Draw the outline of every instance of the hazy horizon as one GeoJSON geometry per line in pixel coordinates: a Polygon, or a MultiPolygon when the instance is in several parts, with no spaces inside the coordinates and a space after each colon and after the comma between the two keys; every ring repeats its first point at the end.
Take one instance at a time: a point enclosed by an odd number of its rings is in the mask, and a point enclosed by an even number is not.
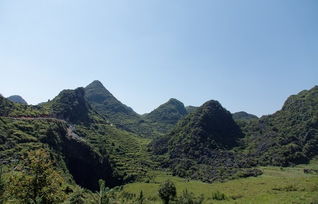
{"type": "Polygon", "coordinates": [[[29,104],[37,104],[53,98],[62,90],[86,86],[94,80],[99,80],[119,100],[141,114],[151,111],[171,98],[175,98],[187,105],[199,106],[209,99],[217,100],[231,112],[244,111],[260,116],[270,114],[280,109],[288,96],[318,85],[318,2],[314,0],[301,1],[293,0],[283,0],[255,1],[251,0],[233,1],[180,1],[148,1],[144,0],[132,1],[116,1],[50,0],[46,1],[34,0],[23,2],[5,0],[0,2],[0,69],[2,78],[0,82],[0,93],[7,97],[11,95],[21,95],[29,104]]]}

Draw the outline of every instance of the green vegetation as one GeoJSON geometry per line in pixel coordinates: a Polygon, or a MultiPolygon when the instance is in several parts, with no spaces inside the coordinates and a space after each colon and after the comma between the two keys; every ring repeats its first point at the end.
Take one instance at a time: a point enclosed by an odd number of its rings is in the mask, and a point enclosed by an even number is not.
{"type": "Polygon", "coordinates": [[[102,116],[109,122],[116,126],[118,128],[140,135],[144,137],[153,137],[153,132],[148,123],[143,120],[140,115],[136,113],[129,107],[123,104],[119,101],[104,87],[102,83],[98,81],[94,81],[85,88],[85,96],[87,101],[96,112],[102,116]]]}
{"type": "Polygon", "coordinates": [[[119,101],[104,87],[102,83],[98,81],[94,81],[86,87],[85,88],[85,96],[87,100],[94,108],[97,112],[114,120],[118,120],[120,119],[120,115],[122,115],[126,117],[131,117],[135,119],[135,118],[139,116],[130,108],[123,104],[119,101]]]}
{"type": "Polygon", "coordinates": [[[22,104],[27,105],[27,103],[21,96],[17,95],[11,95],[13,96],[9,96],[7,99],[13,102],[22,104]]]}
{"type": "Polygon", "coordinates": [[[183,103],[175,99],[170,99],[169,101],[161,105],[156,109],[151,112],[143,117],[147,120],[150,121],[151,125],[156,128],[156,131],[165,134],[172,130],[175,125],[176,125],[178,121],[186,115],[187,115],[187,111],[185,108],[183,103]]]}
{"type": "Polygon", "coordinates": [[[252,114],[247,113],[243,111],[239,112],[237,112],[232,114],[233,119],[237,121],[238,120],[249,120],[258,119],[258,117],[252,114]]]}
{"type": "Polygon", "coordinates": [[[37,116],[41,115],[42,116],[47,115],[50,113],[48,111],[38,106],[32,106],[16,103],[10,101],[1,96],[0,97],[0,116],[11,117],[30,117],[37,116]]]}
{"type": "Polygon", "coordinates": [[[150,146],[155,155],[159,155],[157,160],[161,163],[162,167],[170,167],[175,175],[195,179],[199,179],[211,182],[217,180],[224,180],[233,178],[260,175],[261,171],[254,169],[245,169],[252,166],[252,162],[245,158],[238,153],[234,154],[231,148],[238,146],[238,141],[242,136],[241,130],[233,120],[231,114],[226,110],[216,101],[209,101],[192,113],[187,116],[179,122],[175,128],[170,134],[154,140],[150,146]]]}
{"type": "Polygon", "coordinates": [[[102,155],[108,158],[114,170],[113,174],[117,177],[121,179],[123,183],[130,182],[147,177],[147,173],[149,169],[154,169],[157,165],[154,161],[151,160],[151,154],[147,150],[147,146],[149,143],[149,139],[142,138],[135,135],[131,133],[118,129],[113,126],[102,124],[95,124],[90,127],[80,126],[76,126],[76,132],[80,137],[84,139],[98,152],[102,155]]]}
{"type": "Polygon", "coordinates": [[[219,148],[222,149],[227,149],[236,146],[239,138],[243,136],[239,128],[233,120],[231,114],[226,110],[216,101],[208,101],[195,112],[189,115],[179,122],[173,131],[168,135],[158,140],[160,142],[152,144],[156,146],[155,152],[170,152],[176,154],[185,154],[189,157],[195,157],[204,155],[205,151],[219,148]],[[169,140],[165,142],[169,145],[168,149],[164,149],[166,144],[161,144],[160,141],[164,142],[167,138],[169,140]]]}
{"type": "Polygon", "coordinates": [[[163,200],[164,204],[169,204],[169,202],[175,198],[177,191],[176,193],[176,188],[174,184],[173,182],[172,184],[172,182],[168,180],[161,184],[161,185],[159,189],[159,197],[163,200]]]}
{"type": "Polygon", "coordinates": [[[3,167],[0,167],[0,204],[2,204],[4,201],[5,183],[5,182],[3,174],[3,167]]]}
{"type": "Polygon", "coordinates": [[[51,101],[45,104],[42,104],[43,107],[50,110],[52,116],[56,118],[62,119],[72,123],[81,123],[86,124],[93,121],[93,117],[92,116],[94,113],[90,108],[88,104],[85,99],[85,93],[83,88],[78,88],[74,90],[64,90],[56,97],[51,101]]]}
{"type": "MultiPolygon", "coordinates": [[[[118,129],[105,121],[84,102],[80,103],[84,97],[80,88],[74,91],[68,90],[63,92],[53,100],[46,104],[42,104],[41,110],[47,110],[52,116],[43,117],[41,113],[32,117],[5,117],[0,119],[0,150],[1,154],[0,159],[9,166],[15,165],[11,161],[19,161],[22,157],[23,153],[39,147],[47,148],[58,157],[59,162],[59,166],[65,174],[71,174],[76,183],[84,187],[94,190],[98,188],[98,180],[103,179],[107,180],[107,184],[111,187],[146,177],[147,169],[154,168],[155,164],[150,158],[150,154],[147,149],[148,140],[122,130],[118,129]],[[60,115],[59,119],[51,118],[55,115],[60,115]],[[76,123],[71,125],[69,121],[76,123]],[[78,111],[82,111],[79,116],[78,111]],[[84,115],[88,117],[80,117],[84,115]]],[[[21,106],[10,102],[3,100],[14,108],[21,106]]]]}
{"type": "Polygon", "coordinates": [[[52,162],[47,152],[43,149],[39,149],[28,153],[26,158],[23,159],[23,164],[16,167],[14,171],[10,172],[5,190],[4,197],[8,200],[15,200],[19,201],[23,203],[55,203],[64,201],[66,197],[65,193],[62,190],[62,186],[64,183],[64,178],[55,170],[52,162]]]}
{"type": "Polygon", "coordinates": [[[316,203],[318,190],[318,161],[312,159],[318,155],[318,86],[288,98],[282,109],[274,114],[257,119],[248,114],[231,114],[215,101],[209,101],[201,106],[186,109],[182,103],[173,98],[149,114],[141,116],[120,102],[106,90],[100,82],[96,81],[87,87],[63,91],[54,99],[38,106],[32,106],[11,102],[0,95],[0,203],[126,203],[178,203],[182,204],[217,203],[316,203]]]}
{"type": "Polygon", "coordinates": [[[243,122],[242,120],[239,124],[245,135],[246,135],[243,140],[246,148],[244,151],[257,159],[257,162],[261,165],[265,165],[288,166],[308,162],[313,156],[318,155],[318,150],[317,146],[318,142],[318,85],[310,90],[300,92],[299,94],[289,97],[281,110],[272,115],[262,117],[258,120],[243,122]]]}
{"type": "Polygon", "coordinates": [[[210,197],[214,200],[220,200],[218,201],[223,200],[227,200],[227,196],[225,194],[218,191],[214,192],[212,192],[212,197],[210,197]]]}
{"type": "Polygon", "coordinates": [[[99,198],[99,200],[98,204],[108,204],[109,202],[109,198],[107,196],[107,191],[109,191],[109,187],[108,189],[105,185],[105,181],[103,180],[99,180],[99,187],[100,189],[98,194],[99,198]]]}
{"type": "Polygon", "coordinates": [[[266,116],[259,119],[253,118],[247,114],[234,122],[227,111],[223,109],[221,105],[216,102],[208,102],[180,121],[171,133],[154,140],[151,144],[151,150],[157,155],[162,167],[170,167],[175,175],[208,181],[223,180],[249,176],[255,176],[260,175],[260,171],[256,169],[245,169],[258,165],[266,165],[289,166],[308,162],[313,156],[318,155],[317,147],[318,141],[318,87],[315,87],[308,91],[303,91],[297,95],[291,97],[286,101],[282,110],[272,115],[266,116]]]}
{"type": "Polygon", "coordinates": [[[161,183],[168,179],[175,184],[177,191],[177,196],[180,197],[184,191],[192,192],[194,197],[198,199],[203,196],[204,198],[203,203],[236,203],[240,204],[253,203],[271,203],[284,204],[295,203],[306,204],[313,203],[313,201],[317,200],[318,186],[318,175],[314,174],[308,174],[304,173],[304,169],[318,169],[318,158],[307,165],[300,165],[293,167],[279,168],[281,167],[262,167],[263,175],[256,177],[241,178],[224,182],[217,182],[210,184],[195,180],[190,180],[174,176],[161,172],[153,172],[153,179],[147,183],[134,183],[125,185],[122,191],[132,194],[136,194],[142,189],[143,189],[145,200],[150,204],[152,203],[157,204],[161,203],[158,193],[161,183]]]}
{"type": "Polygon", "coordinates": [[[198,107],[192,106],[187,106],[185,107],[188,113],[191,113],[196,111],[198,107]]]}
{"type": "Polygon", "coordinates": [[[143,193],[143,191],[141,190],[137,199],[137,203],[139,204],[143,204],[145,199],[143,193]]]}
{"type": "Polygon", "coordinates": [[[118,128],[126,131],[131,132],[140,136],[148,138],[153,138],[164,134],[171,130],[173,127],[187,112],[183,104],[175,99],[171,99],[166,103],[162,105],[155,110],[150,113],[143,116],[139,115],[135,112],[129,107],[123,104],[118,100],[104,87],[102,83],[98,81],[94,81],[85,88],[85,96],[88,102],[95,111],[106,119],[106,120],[114,125],[118,128]]]}
{"type": "Polygon", "coordinates": [[[203,203],[204,199],[204,197],[202,193],[201,195],[197,197],[191,192],[190,192],[186,189],[187,190],[183,190],[181,196],[178,197],[177,203],[180,204],[199,204],[203,203]]]}

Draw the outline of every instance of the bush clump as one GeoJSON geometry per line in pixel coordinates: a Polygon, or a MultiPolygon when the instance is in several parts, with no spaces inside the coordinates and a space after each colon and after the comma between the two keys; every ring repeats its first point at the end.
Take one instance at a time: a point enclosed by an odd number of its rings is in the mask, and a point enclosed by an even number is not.
{"type": "Polygon", "coordinates": [[[227,200],[227,196],[225,194],[218,191],[214,192],[212,192],[212,199],[215,200],[227,200]]]}

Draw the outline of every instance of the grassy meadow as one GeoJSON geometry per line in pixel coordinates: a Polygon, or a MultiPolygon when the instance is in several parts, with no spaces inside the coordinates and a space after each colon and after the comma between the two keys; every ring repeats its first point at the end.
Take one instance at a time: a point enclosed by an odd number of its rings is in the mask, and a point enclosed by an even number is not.
{"type": "Polygon", "coordinates": [[[186,189],[199,197],[202,193],[204,197],[204,203],[240,203],[244,204],[267,203],[275,204],[306,203],[318,203],[318,174],[305,174],[303,169],[318,169],[318,159],[314,159],[309,165],[300,165],[293,167],[282,168],[278,167],[260,167],[264,173],[258,177],[252,177],[233,180],[220,183],[214,183],[210,184],[192,180],[188,180],[178,177],[173,176],[163,172],[152,172],[152,179],[147,183],[133,183],[125,185],[121,193],[129,193],[139,195],[141,189],[146,199],[144,203],[162,203],[158,195],[159,184],[168,179],[175,183],[177,190],[177,194],[180,195],[186,189]],[[220,199],[213,199],[212,195],[217,193],[218,194],[224,194],[224,197],[220,199]]]}

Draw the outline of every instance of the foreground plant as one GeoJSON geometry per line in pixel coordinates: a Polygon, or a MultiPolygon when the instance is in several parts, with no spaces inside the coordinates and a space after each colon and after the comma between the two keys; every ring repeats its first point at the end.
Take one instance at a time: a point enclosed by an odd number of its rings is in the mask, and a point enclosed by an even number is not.
{"type": "Polygon", "coordinates": [[[9,175],[7,185],[5,189],[5,196],[9,199],[13,199],[19,201],[23,203],[58,203],[64,201],[67,195],[63,192],[62,187],[64,180],[62,176],[54,169],[54,166],[47,151],[43,149],[39,149],[34,151],[28,152],[26,157],[20,165],[9,175]]]}
{"type": "Polygon", "coordinates": [[[176,197],[176,188],[174,184],[174,183],[169,180],[166,181],[162,184],[161,185],[159,191],[159,195],[162,200],[163,200],[164,204],[169,204],[169,203],[172,199],[176,197]]]}

